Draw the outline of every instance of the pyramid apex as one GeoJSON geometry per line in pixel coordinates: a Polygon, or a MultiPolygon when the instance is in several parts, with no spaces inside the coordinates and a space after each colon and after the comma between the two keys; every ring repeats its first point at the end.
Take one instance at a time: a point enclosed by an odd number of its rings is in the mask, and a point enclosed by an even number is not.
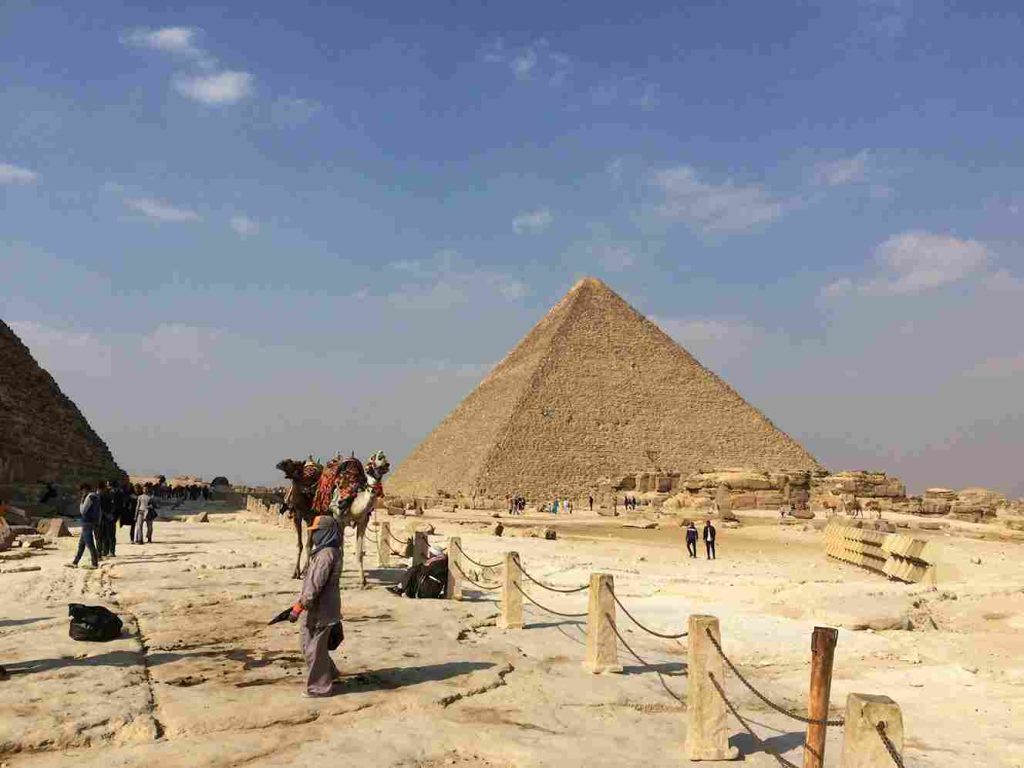
{"type": "Polygon", "coordinates": [[[587,288],[603,290],[614,293],[608,285],[598,278],[591,276],[585,276],[576,282],[568,293],[575,293],[587,288]]]}

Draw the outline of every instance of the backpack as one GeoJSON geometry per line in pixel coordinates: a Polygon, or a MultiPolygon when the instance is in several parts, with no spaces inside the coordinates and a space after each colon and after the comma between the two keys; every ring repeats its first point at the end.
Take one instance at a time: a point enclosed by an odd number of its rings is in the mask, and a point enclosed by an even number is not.
{"type": "Polygon", "coordinates": [[[69,604],[69,613],[71,617],[69,636],[73,639],[79,641],[104,642],[118,638],[121,634],[123,623],[119,617],[104,607],[78,604],[69,604]]]}

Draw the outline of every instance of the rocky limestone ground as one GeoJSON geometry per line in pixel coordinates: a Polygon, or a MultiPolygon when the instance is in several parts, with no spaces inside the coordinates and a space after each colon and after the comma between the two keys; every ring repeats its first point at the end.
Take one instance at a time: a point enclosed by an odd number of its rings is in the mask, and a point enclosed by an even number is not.
{"type": "MultiPolygon", "coordinates": [[[[153,546],[120,545],[118,557],[95,571],[65,569],[76,540],[59,538],[54,549],[4,553],[0,561],[0,662],[11,676],[0,684],[0,763],[8,768],[63,766],[286,766],[321,761],[366,766],[680,766],[684,736],[686,680],[685,647],[641,632],[619,613],[621,633],[649,667],[619,651],[624,673],[594,677],[583,670],[584,624],[526,605],[526,629],[507,632],[494,627],[497,608],[492,597],[468,588],[466,602],[394,598],[383,589],[400,571],[370,568],[371,589],[356,589],[350,538],[343,581],[346,641],[334,656],[344,676],[338,697],[312,701],[301,698],[303,672],[294,625],[265,623],[293,600],[298,584],[288,578],[295,553],[292,534],[239,513],[219,513],[208,524],[160,521],[153,546]],[[77,643],[67,635],[67,602],[106,604],[127,623],[123,638],[106,644],[77,643]]],[[[688,560],[675,519],[662,518],[658,529],[623,528],[623,518],[504,518],[505,536],[493,537],[487,513],[462,512],[431,517],[387,518],[399,536],[426,522],[435,526],[437,543],[456,533],[473,558],[492,563],[514,548],[531,574],[560,586],[582,585],[593,570],[614,574],[617,593],[638,619],[663,632],[680,631],[692,612],[720,616],[724,648],[753,682],[776,700],[799,711],[807,691],[811,630],[816,623],[840,626],[832,700],[837,715],[850,691],[887,694],[902,705],[907,733],[907,766],[1023,766],[1024,750],[1024,560],[1020,541],[982,539],[983,525],[933,533],[945,543],[947,567],[937,590],[896,583],[824,558],[820,532],[751,515],[740,529],[720,528],[719,561],[688,560]],[[556,528],[555,541],[524,535],[539,524],[556,528]]],[[[799,764],[803,727],[772,711],[729,676],[728,693],[769,745],[799,764]]],[[[586,611],[586,595],[560,595],[529,588],[536,600],[566,614],[586,611]]],[[[751,767],[776,764],[731,720],[733,738],[751,767]]],[[[842,729],[830,729],[826,765],[838,766],[842,729]]]]}

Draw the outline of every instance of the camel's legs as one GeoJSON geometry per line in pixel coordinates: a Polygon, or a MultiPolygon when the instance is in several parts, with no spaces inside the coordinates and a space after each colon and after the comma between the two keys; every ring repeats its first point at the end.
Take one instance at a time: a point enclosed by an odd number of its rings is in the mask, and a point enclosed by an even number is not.
{"type": "Polygon", "coordinates": [[[297,510],[292,510],[294,524],[296,532],[297,550],[297,558],[292,578],[297,579],[301,578],[302,572],[300,568],[303,548],[302,531],[302,517],[297,510]]]}

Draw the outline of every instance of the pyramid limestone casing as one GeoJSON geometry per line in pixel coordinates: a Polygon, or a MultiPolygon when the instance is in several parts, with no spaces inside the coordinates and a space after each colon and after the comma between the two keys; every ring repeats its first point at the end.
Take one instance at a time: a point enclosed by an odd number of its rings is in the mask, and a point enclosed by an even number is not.
{"type": "Polygon", "coordinates": [[[52,377],[38,365],[28,349],[4,321],[0,321],[0,496],[15,495],[19,488],[33,497],[40,489],[32,486],[39,480],[47,480],[68,488],[82,481],[126,479],[102,439],[95,433],[74,403],[64,395],[52,377]]]}
{"type": "Polygon", "coordinates": [[[597,279],[581,280],[402,463],[389,483],[389,492],[402,495],[433,495],[439,491],[470,496],[502,497],[508,492],[538,497],[586,494],[596,488],[599,479],[660,468],[685,474],[709,467],[733,466],[764,470],[820,468],[813,457],[659,329],[597,279]]]}

